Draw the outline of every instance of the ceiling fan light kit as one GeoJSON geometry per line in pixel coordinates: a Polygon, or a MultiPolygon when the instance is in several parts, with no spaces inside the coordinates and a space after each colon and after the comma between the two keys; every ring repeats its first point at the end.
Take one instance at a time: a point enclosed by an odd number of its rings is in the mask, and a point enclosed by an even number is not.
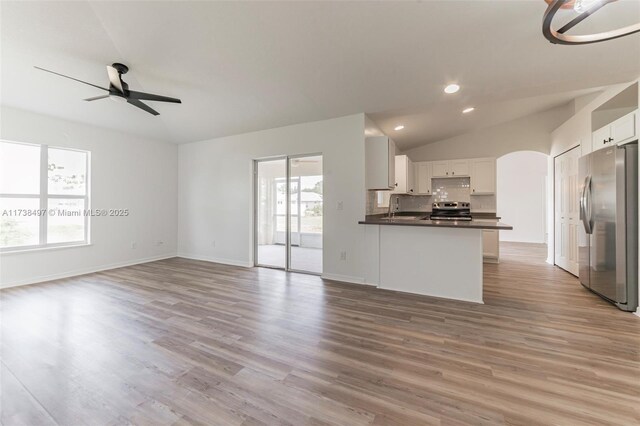
{"type": "Polygon", "coordinates": [[[615,2],[617,0],[545,0],[548,6],[543,16],[543,21],[542,30],[543,34],[551,43],[569,45],[579,45],[600,42],[614,39],[640,32],[640,23],[638,23],[617,29],[594,34],[584,35],[569,35],[564,33],[592,15],[607,4],[615,2]],[[553,20],[559,9],[573,9],[580,14],[574,18],[558,30],[554,30],[551,26],[553,20]]]}
{"type": "Polygon", "coordinates": [[[109,79],[109,89],[46,69],[35,66],[36,69],[44,71],[82,83],[108,92],[108,94],[85,99],[85,101],[92,101],[109,98],[115,101],[128,103],[149,113],[155,116],[160,114],[141,100],[175,103],[181,103],[180,99],[164,96],[130,90],[127,83],[122,80],[122,75],[127,73],[129,69],[126,65],[119,63],[114,63],[107,67],[107,71],[109,79]]]}

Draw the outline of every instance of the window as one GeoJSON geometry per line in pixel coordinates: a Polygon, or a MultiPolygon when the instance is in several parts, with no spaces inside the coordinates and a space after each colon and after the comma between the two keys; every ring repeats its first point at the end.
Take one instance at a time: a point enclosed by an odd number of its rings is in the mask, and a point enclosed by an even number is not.
{"type": "Polygon", "coordinates": [[[89,227],[89,152],[70,149],[3,141],[0,141],[0,251],[9,251],[45,247],[53,247],[88,243],[89,227]]]}
{"type": "Polygon", "coordinates": [[[380,207],[380,208],[384,207],[388,209],[390,200],[391,192],[389,191],[376,191],[376,207],[380,207]]]}

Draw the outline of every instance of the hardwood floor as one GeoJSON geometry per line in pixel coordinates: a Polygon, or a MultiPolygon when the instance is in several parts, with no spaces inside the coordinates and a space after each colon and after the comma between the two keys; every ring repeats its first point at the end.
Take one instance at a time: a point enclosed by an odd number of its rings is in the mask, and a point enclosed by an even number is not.
{"type": "Polygon", "coordinates": [[[176,258],[1,292],[2,347],[1,358],[2,424],[114,425],[119,424],[300,425],[551,424],[573,425],[640,424],[640,318],[618,310],[581,287],[572,275],[544,263],[545,246],[503,244],[501,264],[485,264],[485,305],[479,305],[391,292],[368,287],[325,281],[313,276],[262,269],[247,269],[176,258]]]}

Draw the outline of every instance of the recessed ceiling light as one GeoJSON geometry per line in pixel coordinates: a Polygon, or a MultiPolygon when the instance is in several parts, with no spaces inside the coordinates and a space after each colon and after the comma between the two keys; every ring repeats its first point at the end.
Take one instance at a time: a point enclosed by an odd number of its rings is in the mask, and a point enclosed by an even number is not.
{"type": "Polygon", "coordinates": [[[444,92],[448,94],[452,94],[458,92],[460,88],[461,87],[457,84],[449,84],[449,85],[445,87],[444,92]]]}
{"type": "Polygon", "coordinates": [[[475,108],[473,107],[469,107],[465,109],[461,112],[465,114],[468,113],[469,113],[475,110],[475,108]]]}
{"type": "Polygon", "coordinates": [[[403,129],[404,129],[404,125],[399,125],[394,128],[395,131],[399,131],[403,129]]]}

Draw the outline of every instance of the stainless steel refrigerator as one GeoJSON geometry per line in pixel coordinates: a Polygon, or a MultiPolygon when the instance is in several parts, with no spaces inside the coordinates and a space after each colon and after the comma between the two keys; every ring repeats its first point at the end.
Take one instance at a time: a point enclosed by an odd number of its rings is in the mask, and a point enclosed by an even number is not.
{"type": "Polygon", "coordinates": [[[580,195],[580,217],[583,227],[578,236],[579,278],[582,285],[606,299],[624,311],[635,311],[638,304],[638,146],[636,142],[620,146],[613,146],[601,149],[579,159],[579,177],[582,184],[580,195]]]}

